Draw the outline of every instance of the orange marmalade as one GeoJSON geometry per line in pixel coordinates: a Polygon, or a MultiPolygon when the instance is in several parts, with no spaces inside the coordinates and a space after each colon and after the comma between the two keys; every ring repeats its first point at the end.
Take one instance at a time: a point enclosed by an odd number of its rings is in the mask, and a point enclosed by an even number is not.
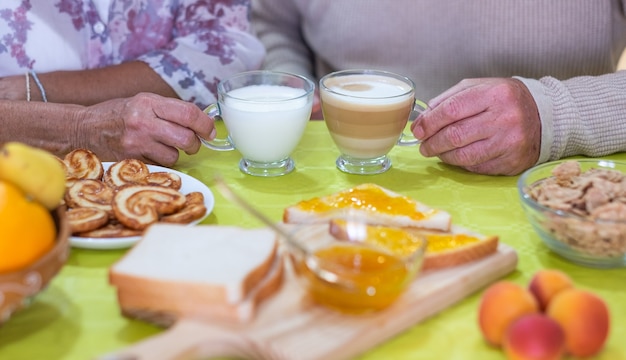
{"type": "Polygon", "coordinates": [[[401,256],[405,256],[413,253],[421,247],[424,238],[427,242],[426,252],[432,253],[455,249],[473,243],[480,241],[478,237],[466,234],[434,233],[422,233],[419,235],[401,228],[394,228],[376,225],[366,225],[366,232],[359,231],[353,232],[364,238],[357,238],[350,233],[350,227],[347,221],[341,219],[332,221],[343,229],[347,233],[333,235],[348,239],[368,242],[387,249],[401,256]]]}
{"type": "Polygon", "coordinates": [[[366,184],[322,198],[316,198],[300,202],[298,206],[301,210],[319,213],[323,213],[343,209],[355,209],[368,211],[391,215],[403,215],[415,220],[420,220],[430,215],[419,211],[417,202],[405,196],[391,196],[381,189],[377,187],[366,184]]]}
{"type": "Polygon", "coordinates": [[[367,233],[367,237],[366,241],[388,249],[397,254],[403,256],[407,256],[416,252],[423,246],[423,240],[419,237],[399,228],[393,228],[381,226],[368,226],[367,233]]]}
{"type": "MultiPolygon", "coordinates": [[[[404,230],[379,228],[377,229],[368,230],[368,233],[378,232],[378,234],[368,236],[367,241],[386,248],[400,255],[406,255],[415,251],[420,245],[420,238],[416,236],[411,236],[396,234],[396,232],[405,232],[404,230]]],[[[478,242],[479,238],[473,236],[462,234],[431,234],[422,234],[427,241],[426,253],[432,253],[455,249],[471,243],[478,242]]]]}
{"type": "Polygon", "coordinates": [[[428,234],[426,237],[428,241],[427,248],[426,252],[437,252],[449,250],[464,246],[473,243],[478,242],[480,239],[474,236],[463,234],[428,234]]]}
{"type": "Polygon", "coordinates": [[[344,313],[363,313],[382,309],[393,303],[406,287],[414,273],[412,266],[406,263],[401,257],[369,247],[351,243],[335,244],[316,251],[313,255],[318,261],[321,268],[337,276],[341,285],[326,281],[317,274],[302,261],[297,266],[298,273],[306,279],[310,296],[315,302],[344,313]]]}

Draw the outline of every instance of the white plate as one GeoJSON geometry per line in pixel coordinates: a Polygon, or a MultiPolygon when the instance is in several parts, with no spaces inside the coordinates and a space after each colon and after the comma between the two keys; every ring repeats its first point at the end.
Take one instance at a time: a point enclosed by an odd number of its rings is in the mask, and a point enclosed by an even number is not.
{"type": "MultiPolygon", "coordinates": [[[[151,172],[160,172],[164,171],[174,173],[181,177],[182,185],[180,191],[184,194],[196,191],[201,192],[204,196],[205,205],[207,210],[203,217],[188,224],[191,226],[200,222],[208,216],[213,210],[215,200],[212,192],[207,186],[195,178],[172,169],[154,165],[147,165],[151,172]]],[[[141,236],[137,236],[113,238],[93,238],[70,236],[70,243],[73,247],[89,249],[118,249],[127,248],[131,246],[141,239],[141,236]]],[[[105,171],[114,163],[112,162],[102,162],[105,171]]]]}

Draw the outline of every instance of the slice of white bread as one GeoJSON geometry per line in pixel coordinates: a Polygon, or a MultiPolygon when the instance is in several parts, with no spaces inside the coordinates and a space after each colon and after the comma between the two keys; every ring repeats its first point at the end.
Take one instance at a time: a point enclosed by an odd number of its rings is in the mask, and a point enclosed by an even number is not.
{"type": "MultiPolygon", "coordinates": [[[[427,245],[422,270],[433,270],[455,266],[480,259],[494,253],[497,249],[499,240],[498,236],[488,236],[477,233],[457,225],[452,225],[451,230],[446,232],[403,228],[402,230],[414,235],[413,239],[426,239],[427,245]]],[[[388,226],[372,225],[366,225],[368,230],[348,231],[345,221],[331,220],[329,226],[329,231],[336,239],[345,240],[371,241],[402,255],[407,255],[406,251],[412,247],[405,238],[385,237],[384,234],[391,233],[388,226]],[[355,236],[362,237],[370,235],[371,239],[354,239],[355,236]],[[376,233],[383,235],[377,237],[376,233]]]]}
{"type": "Polygon", "coordinates": [[[282,283],[284,261],[278,251],[278,240],[275,232],[268,228],[246,229],[237,227],[201,225],[193,227],[177,224],[162,224],[158,223],[150,226],[141,239],[125,256],[109,269],[109,281],[117,290],[119,304],[124,315],[145,320],[167,327],[181,317],[242,322],[251,320],[259,303],[279,290],[282,283]]]}
{"type": "Polygon", "coordinates": [[[365,218],[367,223],[399,227],[416,228],[449,231],[451,224],[451,217],[449,213],[440,209],[435,209],[416,200],[402,195],[373,183],[365,183],[343,191],[324,196],[302,201],[285,209],[283,215],[283,222],[294,224],[305,224],[322,223],[334,218],[344,218],[349,215],[365,218]]]}

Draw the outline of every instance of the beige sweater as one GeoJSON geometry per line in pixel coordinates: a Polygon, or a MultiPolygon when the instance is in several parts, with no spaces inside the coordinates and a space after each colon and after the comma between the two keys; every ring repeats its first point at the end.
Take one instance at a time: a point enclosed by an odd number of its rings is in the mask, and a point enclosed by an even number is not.
{"type": "Polygon", "coordinates": [[[542,122],[542,147],[539,162],[578,154],[598,156],[626,150],[626,72],[615,72],[619,57],[626,46],[626,0],[525,0],[513,1],[491,0],[253,0],[253,27],[268,50],[264,68],[294,72],[316,79],[331,71],[350,68],[376,68],[402,73],[416,82],[416,97],[428,100],[465,78],[518,76],[530,89],[538,105],[542,122]]]}

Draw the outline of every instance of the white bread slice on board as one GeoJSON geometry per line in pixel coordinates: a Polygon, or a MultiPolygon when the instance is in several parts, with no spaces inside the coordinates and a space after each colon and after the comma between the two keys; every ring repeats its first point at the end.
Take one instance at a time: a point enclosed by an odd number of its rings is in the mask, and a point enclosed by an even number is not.
{"type": "Polygon", "coordinates": [[[388,226],[418,228],[448,231],[451,224],[451,217],[449,213],[440,209],[435,209],[416,200],[402,195],[373,183],[366,183],[333,194],[302,201],[285,209],[283,215],[283,222],[295,224],[309,224],[326,222],[332,218],[344,218],[348,213],[365,218],[368,223],[388,226]]]}
{"type": "Polygon", "coordinates": [[[158,224],[149,227],[141,240],[119,261],[109,269],[109,281],[117,290],[119,304],[123,314],[161,325],[168,326],[181,317],[244,322],[251,320],[259,303],[279,290],[282,283],[284,261],[278,251],[278,241],[275,232],[269,228],[247,229],[231,226],[220,226],[200,225],[192,227],[180,224],[158,224]]]}
{"type": "MultiPolygon", "coordinates": [[[[496,252],[499,240],[497,236],[486,236],[457,225],[452,225],[451,230],[447,232],[404,228],[401,229],[419,237],[424,237],[427,241],[427,247],[422,265],[422,271],[446,268],[455,266],[481,259],[496,252]]],[[[351,237],[344,222],[331,220],[329,226],[329,231],[333,237],[343,240],[350,240],[351,237]]],[[[404,249],[399,245],[400,239],[387,238],[384,244],[379,241],[380,244],[396,252],[402,253],[404,249]],[[389,244],[395,240],[399,241],[389,244]]],[[[367,231],[354,231],[353,233],[363,236],[367,233],[375,232],[378,227],[378,231],[384,234],[386,226],[367,225],[371,229],[367,231]]],[[[371,235],[374,239],[377,236],[371,235]]],[[[362,241],[364,239],[355,239],[362,241]]]]}

